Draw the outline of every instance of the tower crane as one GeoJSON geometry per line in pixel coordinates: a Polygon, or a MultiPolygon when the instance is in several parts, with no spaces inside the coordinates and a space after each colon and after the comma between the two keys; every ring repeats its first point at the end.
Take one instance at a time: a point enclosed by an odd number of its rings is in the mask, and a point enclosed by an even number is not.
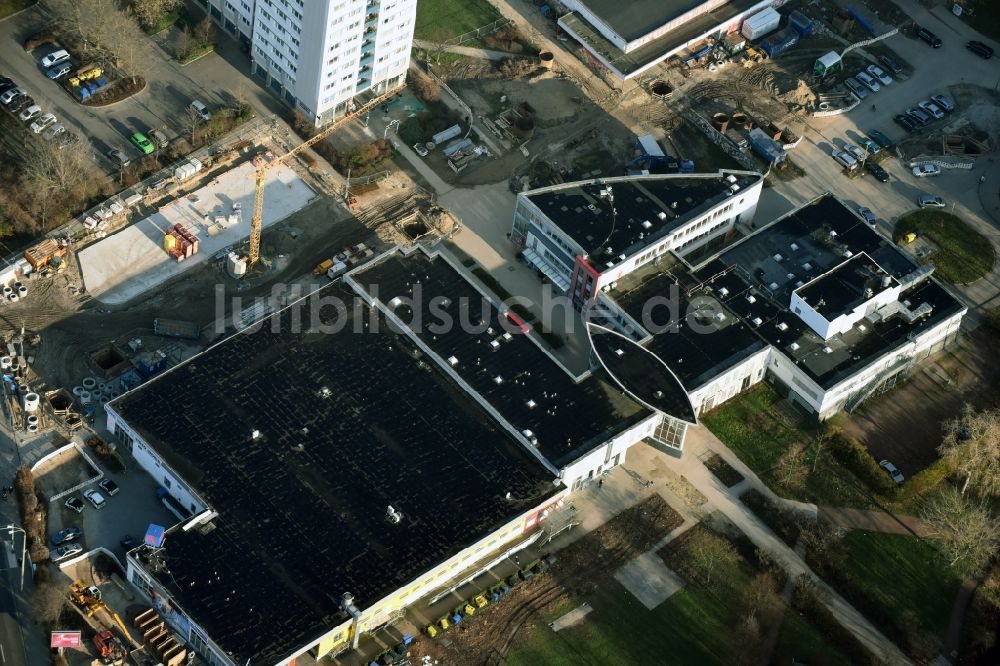
{"type": "Polygon", "coordinates": [[[254,207],[251,223],[250,241],[248,255],[246,259],[247,270],[252,269],[260,257],[260,246],[262,227],[262,215],[264,196],[264,183],[267,172],[274,166],[285,163],[307,148],[323,140],[348,122],[366,113],[385,102],[397,93],[399,87],[390,90],[370,100],[319,131],[318,133],[293,148],[286,153],[268,162],[264,160],[262,156],[257,156],[253,162],[256,168],[256,177],[254,207]]]}

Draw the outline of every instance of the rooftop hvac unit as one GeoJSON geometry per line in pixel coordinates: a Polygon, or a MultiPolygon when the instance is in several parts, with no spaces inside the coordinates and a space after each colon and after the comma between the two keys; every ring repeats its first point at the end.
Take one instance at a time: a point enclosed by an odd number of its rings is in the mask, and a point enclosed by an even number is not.
{"type": "Polygon", "coordinates": [[[502,384],[503,380],[502,376],[498,375],[493,378],[493,382],[498,385],[502,384]]]}
{"type": "Polygon", "coordinates": [[[648,220],[644,220],[641,224],[641,226],[645,229],[649,229],[652,227],[652,223],[648,220]]]}
{"type": "Polygon", "coordinates": [[[730,174],[726,176],[726,180],[730,183],[734,183],[736,182],[736,178],[734,175],[730,174]]]}
{"type": "Polygon", "coordinates": [[[661,211],[657,213],[657,217],[662,221],[666,220],[667,216],[666,212],[662,211],[661,211]]]}
{"type": "Polygon", "coordinates": [[[777,328],[782,331],[786,331],[788,328],[788,324],[784,322],[780,322],[777,324],[777,328]]]}
{"type": "Polygon", "coordinates": [[[795,243],[794,242],[790,244],[790,247],[792,251],[798,251],[799,247],[796,243],[795,243]]]}
{"type": "Polygon", "coordinates": [[[603,198],[608,196],[608,190],[606,189],[600,189],[599,192],[599,196],[603,198]]]}
{"type": "Polygon", "coordinates": [[[719,295],[723,297],[727,296],[729,293],[728,289],[725,287],[721,287],[718,291],[719,295]]]}
{"type": "Polygon", "coordinates": [[[536,408],[537,404],[534,400],[530,399],[526,402],[526,406],[530,409],[536,408]]]}
{"type": "Polygon", "coordinates": [[[787,273],[786,276],[787,279],[790,280],[794,279],[795,277],[796,276],[792,273],[787,273]]]}
{"type": "Polygon", "coordinates": [[[799,288],[803,286],[804,284],[804,282],[800,280],[797,280],[795,284],[796,288],[799,288]]]}
{"type": "Polygon", "coordinates": [[[512,334],[508,331],[509,332],[505,332],[501,337],[506,341],[510,341],[513,337],[512,334]]]}
{"type": "Polygon", "coordinates": [[[800,347],[799,343],[794,342],[789,345],[789,349],[792,351],[797,351],[800,347]]]}
{"type": "Polygon", "coordinates": [[[853,256],[854,253],[850,250],[846,250],[845,252],[845,256],[849,258],[853,256]]]}
{"type": "Polygon", "coordinates": [[[714,317],[717,321],[721,322],[725,321],[726,317],[724,313],[723,312],[719,312],[714,315],[714,317]]]}
{"type": "Polygon", "coordinates": [[[497,340],[493,340],[489,343],[491,347],[494,351],[499,349],[500,348],[500,344],[497,340]]]}
{"type": "Polygon", "coordinates": [[[731,195],[736,193],[740,190],[740,186],[733,184],[730,188],[731,195]]]}
{"type": "Polygon", "coordinates": [[[755,326],[755,327],[759,327],[763,322],[762,318],[758,317],[753,317],[752,321],[755,326]]]}
{"type": "Polygon", "coordinates": [[[675,209],[678,207],[678,203],[679,202],[675,201],[670,204],[671,209],[675,209]]]}
{"type": "Polygon", "coordinates": [[[780,263],[783,259],[783,256],[780,254],[776,254],[772,256],[775,261],[780,263]]]}
{"type": "Polygon", "coordinates": [[[751,294],[747,296],[746,300],[750,303],[752,304],[756,302],[756,300],[755,296],[751,294]]]}
{"type": "Polygon", "coordinates": [[[829,354],[831,354],[833,351],[832,347],[826,346],[823,349],[824,353],[829,354]]]}
{"type": "Polygon", "coordinates": [[[386,516],[388,521],[393,524],[399,524],[403,517],[401,513],[392,506],[388,504],[387,508],[387,512],[386,516]]]}
{"type": "Polygon", "coordinates": [[[447,360],[450,366],[455,367],[458,363],[458,358],[454,356],[450,356],[447,360]]]}
{"type": "Polygon", "coordinates": [[[402,302],[401,298],[397,296],[397,297],[392,298],[388,303],[389,307],[394,309],[399,306],[402,302]]]}
{"type": "Polygon", "coordinates": [[[614,352],[616,356],[621,357],[624,355],[624,351],[620,348],[616,348],[614,352]]]}
{"type": "Polygon", "coordinates": [[[813,267],[812,264],[807,262],[808,263],[803,264],[803,268],[806,272],[811,271],[813,267]]]}
{"type": "Polygon", "coordinates": [[[776,282],[772,282],[769,286],[772,291],[775,290],[777,290],[779,286],[776,282]]]}

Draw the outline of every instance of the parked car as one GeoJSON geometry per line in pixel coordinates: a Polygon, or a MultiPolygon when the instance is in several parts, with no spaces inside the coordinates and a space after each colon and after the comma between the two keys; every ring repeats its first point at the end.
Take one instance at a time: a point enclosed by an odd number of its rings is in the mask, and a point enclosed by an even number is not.
{"type": "Polygon", "coordinates": [[[917,37],[934,48],[939,48],[942,44],[941,39],[928,29],[924,28],[920,28],[917,32],[917,37]]]}
{"type": "Polygon", "coordinates": [[[82,535],[82,530],[78,527],[68,527],[52,535],[51,539],[53,546],[59,546],[65,543],[78,540],[82,535]]]}
{"type": "Polygon", "coordinates": [[[63,62],[47,70],[46,75],[49,79],[57,80],[70,73],[74,67],[68,62],[63,62]]]}
{"type": "Polygon", "coordinates": [[[955,102],[950,96],[942,94],[931,95],[930,99],[941,108],[945,111],[949,112],[953,111],[957,108],[955,102]]]}
{"type": "Polygon", "coordinates": [[[889,55],[883,55],[879,57],[879,61],[893,74],[897,75],[903,72],[903,68],[901,64],[889,55]]]}
{"type": "Polygon", "coordinates": [[[55,124],[57,120],[54,114],[50,113],[45,113],[32,122],[30,126],[31,131],[35,134],[39,134],[51,126],[55,124]]]}
{"type": "Polygon", "coordinates": [[[868,223],[874,227],[877,218],[871,209],[864,207],[859,207],[858,210],[859,215],[868,223]]]}
{"type": "Polygon", "coordinates": [[[848,153],[853,157],[859,162],[863,161],[865,158],[864,152],[857,147],[845,142],[842,146],[842,150],[848,153]]]}
{"type": "Polygon", "coordinates": [[[850,154],[840,150],[834,149],[831,154],[839,162],[845,167],[849,169],[854,169],[857,165],[857,160],[850,154]]]}
{"type": "Polygon", "coordinates": [[[70,59],[70,55],[65,49],[59,49],[42,58],[40,62],[41,66],[46,70],[59,63],[66,61],[70,59]]]}
{"type": "Polygon", "coordinates": [[[162,149],[167,147],[169,145],[169,141],[164,133],[158,129],[151,129],[147,134],[150,140],[154,142],[158,148],[162,149]]]}
{"type": "Polygon", "coordinates": [[[79,498],[75,496],[71,496],[64,502],[64,506],[69,509],[77,513],[82,513],[84,509],[85,505],[79,498]]]}
{"type": "Polygon", "coordinates": [[[26,123],[39,116],[42,112],[41,107],[36,104],[32,104],[21,111],[18,116],[21,121],[26,123]]]}
{"type": "Polygon", "coordinates": [[[913,167],[912,172],[915,177],[925,177],[937,175],[940,173],[940,167],[934,164],[922,164],[917,166],[913,167]]]}
{"type": "Polygon", "coordinates": [[[858,142],[861,148],[867,151],[870,156],[878,154],[880,152],[880,148],[875,142],[870,139],[866,137],[859,137],[858,142]]]}
{"type": "Polygon", "coordinates": [[[106,155],[114,164],[120,168],[124,168],[130,164],[130,159],[126,156],[124,152],[118,149],[112,149],[107,151],[106,155]]]}
{"type": "Polygon", "coordinates": [[[925,100],[918,103],[918,106],[927,113],[937,119],[943,118],[945,114],[936,104],[928,100],[925,100]]]}
{"type": "Polygon", "coordinates": [[[863,71],[855,75],[855,78],[861,82],[873,92],[878,92],[880,89],[880,83],[863,71]]]}
{"type": "Polygon", "coordinates": [[[946,204],[941,197],[936,196],[924,193],[918,197],[918,205],[922,208],[944,208],[946,204]]]}
{"type": "Polygon", "coordinates": [[[147,155],[153,153],[155,149],[155,146],[144,134],[136,132],[130,136],[130,140],[142,153],[147,155]]]}
{"type": "Polygon", "coordinates": [[[83,547],[78,543],[69,543],[56,548],[50,551],[50,558],[52,562],[58,562],[67,559],[80,553],[83,551],[83,547]]]}
{"type": "Polygon", "coordinates": [[[0,103],[4,104],[5,106],[10,104],[15,99],[25,94],[24,89],[15,86],[15,87],[9,89],[0,94],[0,103]]]}
{"type": "Polygon", "coordinates": [[[920,126],[925,125],[932,121],[931,120],[930,116],[922,110],[916,107],[911,107],[906,110],[907,115],[914,119],[920,126]]]}
{"type": "Polygon", "coordinates": [[[847,87],[861,100],[865,99],[869,94],[868,90],[853,77],[848,77],[844,82],[847,87]]]}
{"type": "Polygon", "coordinates": [[[107,504],[105,499],[98,491],[90,489],[84,492],[84,497],[97,509],[102,509],[107,504]]]}
{"type": "Polygon", "coordinates": [[[885,459],[884,459],[879,462],[879,466],[887,472],[896,484],[902,484],[904,480],[904,476],[893,463],[885,459]]]}
{"type": "Polygon", "coordinates": [[[129,551],[133,549],[139,545],[136,539],[130,535],[124,535],[119,542],[123,549],[129,551]]]}
{"type": "Polygon", "coordinates": [[[110,498],[115,495],[119,492],[119,487],[112,479],[104,478],[99,483],[100,488],[106,492],[110,498]]]}
{"type": "Polygon", "coordinates": [[[894,121],[902,127],[908,132],[914,132],[919,126],[916,120],[905,114],[899,114],[894,117],[894,121]]]}
{"type": "Polygon", "coordinates": [[[208,121],[212,115],[204,104],[198,100],[191,101],[190,107],[199,117],[203,121],[208,121]]]}
{"type": "Polygon", "coordinates": [[[882,149],[887,149],[893,146],[895,144],[885,134],[877,130],[871,130],[866,134],[879,145],[882,149]]]}
{"type": "Polygon", "coordinates": [[[419,142],[413,144],[412,148],[418,155],[422,157],[426,157],[429,153],[429,152],[423,144],[419,142]]]}
{"type": "Polygon", "coordinates": [[[867,73],[872,77],[878,80],[882,85],[887,86],[891,84],[893,80],[886,72],[876,65],[868,65],[866,69],[867,73]]]}
{"type": "Polygon", "coordinates": [[[993,57],[994,51],[989,45],[979,41],[973,40],[966,43],[966,48],[976,54],[985,59],[989,59],[993,57]]]}
{"type": "Polygon", "coordinates": [[[42,138],[47,141],[51,141],[53,139],[58,137],[66,132],[65,126],[61,123],[57,123],[45,130],[42,135],[42,138]]]}
{"type": "Polygon", "coordinates": [[[8,111],[12,113],[18,113],[23,109],[31,106],[35,104],[34,98],[25,95],[21,95],[12,100],[7,106],[8,111]]]}
{"type": "Polygon", "coordinates": [[[889,175],[887,171],[875,162],[871,160],[865,161],[865,167],[866,171],[873,175],[879,182],[885,183],[889,181],[889,175]]]}
{"type": "Polygon", "coordinates": [[[0,77],[0,94],[17,86],[17,84],[11,79],[7,77],[0,77]]]}

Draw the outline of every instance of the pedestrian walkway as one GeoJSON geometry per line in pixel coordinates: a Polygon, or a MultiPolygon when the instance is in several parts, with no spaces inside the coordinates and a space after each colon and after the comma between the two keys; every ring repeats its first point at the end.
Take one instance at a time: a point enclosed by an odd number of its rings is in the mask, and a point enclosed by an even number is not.
{"type": "Polygon", "coordinates": [[[418,40],[414,39],[413,43],[415,47],[421,48],[431,52],[445,52],[469,57],[499,61],[516,58],[532,57],[519,54],[493,50],[462,46],[442,44],[423,40],[418,40]]]}
{"type": "Polygon", "coordinates": [[[930,535],[930,528],[921,520],[912,516],[901,515],[897,516],[884,511],[874,511],[837,507],[820,506],[817,511],[819,516],[834,525],[848,529],[855,529],[886,533],[924,537],[930,535]]]}
{"type": "MultiPolygon", "coordinates": [[[[704,426],[689,428],[683,458],[677,461],[675,470],[687,477],[715,508],[741,530],[755,545],[768,553],[793,579],[801,575],[808,575],[815,579],[829,610],[843,627],[849,631],[879,659],[890,664],[913,664],[909,658],[863,615],[826,583],[815,576],[802,557],[783,542],[727,488],[714,477],[702,461],[702,455],[714,451],[732,464],[731,460],[738,460],[733,453],[704,426]]],[[[754,488],[768,496],[774,495],[751,471],[754,488]]],[[[742,465],[736,469],[742,472],[749,469],[742,465]]]]}

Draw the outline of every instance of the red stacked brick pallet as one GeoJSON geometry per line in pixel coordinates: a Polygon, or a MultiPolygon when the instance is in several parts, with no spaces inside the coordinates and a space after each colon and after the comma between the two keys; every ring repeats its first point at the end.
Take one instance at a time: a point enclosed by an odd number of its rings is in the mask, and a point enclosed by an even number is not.
{"type": "Polygon", "coordinates": [[[168,250],[168,254],[178,262],[190,257],[199,251],[200,243],[196,236],[187,230],[183,225],[178,223],[168,228],[167,235],[172,236],[176,241],[172,250],[168,250]]]}

